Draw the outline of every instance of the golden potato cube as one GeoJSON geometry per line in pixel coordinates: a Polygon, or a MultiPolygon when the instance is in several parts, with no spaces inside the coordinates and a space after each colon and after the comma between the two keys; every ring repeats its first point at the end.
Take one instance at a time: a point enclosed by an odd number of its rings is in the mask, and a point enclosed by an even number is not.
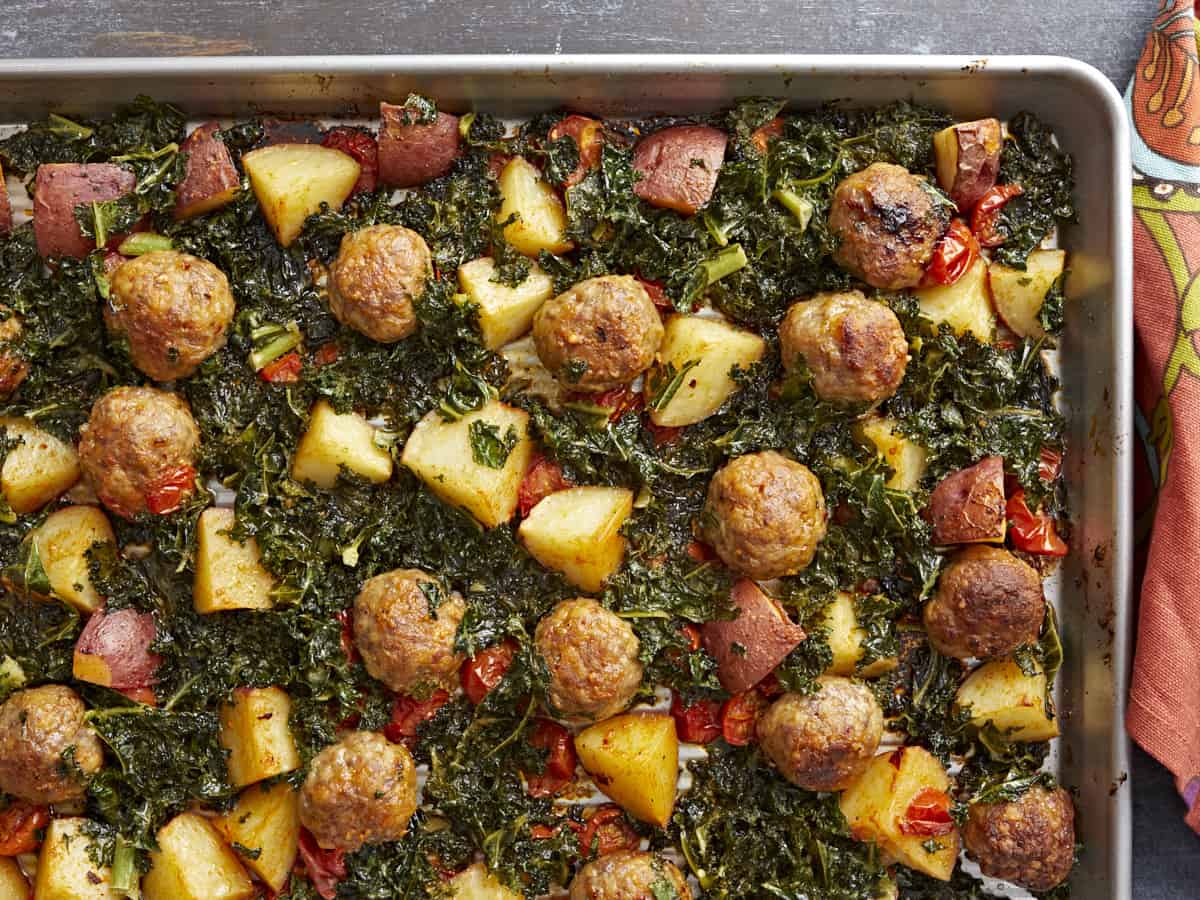
{"type": "Polygon", "coordinates": [[[342,467],[374,483],[383,483],[392,475],[392,460],[389,453],[375,444],[376,429],[362,416],[355,413],[337,414],[326,401],[318,401],[313,408],[307,429],[298,446],[292,464],[292,479],[302,482],[310,482],[323,489],[333,488],[342,467]]]}
{"type": "Polygon", "coordinates": [[[276,144],[248,152],[242,156],[242,163],[263,213],[281,245],[287,247],[299,235],[308,216],[318,212],[323,203],[333,210],[339,209],[350,194],[359,176],[361,167],[357,161],[343,152],[316,144],[276,144]]]}
{"type": "Polygon", "coordinates": [[[542,249],[556,255],[572,250],[573,244],[566,236],[567,220],[563,204],[554,188],[541,179],[538,169],[522,157],[516,156],[509,161],[499,176],[501,202],[496,221],[504,224],[514,213],[519,217],[503,228],[504,239],[521,253],[535,258],[542,249]]]}
{"type": "Polygon", "coordinates": [[[415,474],[429,490],[445,502],[465,509],[486,527],[491,528],[510,520],[516,511],[520,486],[532,457],[533,443],[528,434],[528,414],[498,401],[491,401],[480,409],[448,422],[435,409],[417,422],[404,447],[400,462],[415,474]],[[496,439],[500,441],[515,440],[502,462],[496,439]]]}
{"type": "Polygon", "coordinates": [[[678,741],[673,718],[663,713],[629,713],[614,717],[586,728],[575,737],[575,746],[580,761],[598,789],[636,818],[664,828],[671,817],[675,801],[678,775],[678,741]]]}
{"type": "Polygon", "coordinates": [[[895,657],[879,658],[860,670],[857,665],[864,654],[862,644],[866,636],[858,621],[853,597],[848,593],[839,591],[824,612],[821,624],[827,629],[827,641],[833,655],[833,660],[826,673],[846,676],[857,675],[864,678],[872,678],[896,668],[898,661],[895,657]]]}
{"type": "Polygon", "coordinates": [[[452,900],[523,900],[523,895],[509,889],[481,863],[476,863],[459,873],[446,884],[444,893],[437,896],[452,900]]]}
{"type": "Polygon", "coordinates": [[[490,349],[497,349],[520,337],[530,330],[534,315],[544,302],[554,294],[553,279],[534,263],[525,279],[515,287],[492,280],[496,270],[495,261],[488,256],[464,264],[458,268],[458,283],[463,294],[478,307],[478,322],[485,346],[490,349]]]}
{"type": "Polygon", "coordinates": [[[141,881],[144,900],[246,900],[256,896],[256,890],[241,865],[237,853],[225,844],[212,822],[196,813],[187,812],[177,816],[161,828],[156,836],[159,849],[150,853],[151,868],[141,881]]]}
{"type": "Polygon", "coordinates": [[[0,426],[5,427],[9,439],[20,438],[22,442],[6,454],[0,469],[0,488],[10,508],[18,514],[25,514],[38,509],[59,496],[75,484],[81,475],[75,448],[39,428],[30,420],[17,417],[0,417],[0,426]]]}
{"type": "Polygon", "coordinates": [[[995,319],[988,289],[988,264],[980,257],[957,281],[949,285],[940,285],[915,289],[913,293],[919,303],[921,313],[936,323],[947,323],[958,337],[971,332],[982,342],[990,342],[995,328],[995,319]]]}
{"type": "Polygon", "coordinates": [[[940,880],[949,881],[957,861],[960,845],[960,834],[949,816],[950,798],[950,779],[940,762],[925,749],[911,746],[875,757],[862,777],[841,794],[840,806],[851,832],[857,839],[873,841],[887,854],[903,864],[940,880]],[[921,815],[921,821],[931,820],[928,812],[921,814],[915,808],[945,804],[938,818],[947,820],[941,826],[948,829],[944,834],[931,834],[928,828],[912,828],[914,816],[921,815]]]}
{"type": "Polygon", "coordinates": [[[242,861],[247,867],[275,892],[281,892],[287,883],[297,856],[300,827],[298,793],[285,780],[268,786],[254,785],[242,792],[233,808],[216,821],[217,828],[231,845],[237,844],[252,852],[258,851],[257,857],[245,856],[242,861]]]}
{"type": "Polygon", "coordinates": [[[926,470],[927,450],[898,431],[896,419],[876,416],[864,420],[857,425],[858,439],[865,444],[873,445],[879,454],[894,472],[886,483],[887,487],[897,490],[912,491],[917,488],[926,470]]]}
{"type": "Polygon", "coordinates": [[[53,819],[47,828],[38,859],[34,891],[35,900],[116,900],[122,895],[110,889],[111,873],[109,867],[97,866],[88,855],[90,840],[83,830],[89,820],[82,818],[68,817],[53,819]]]}
{"type": "Polygon", "coordinates": [[[29,885],[15,858],[7,857],[0,857],[0,900],[29,900],[29,885]]]}
{"type": "Polygon", "coordinates": [[[202,614],[235,609],[270,609],[274,604],[271,592],[275,586],[275,578],[262,566],[258,544],[252,536],[243,544],[226,533],[235,526],[236,516],[232,509],[208,508],[201,514],[198,525],[193,598],[195,610],[202,614]]]}
{"type": "Polygon", "coordinates": [[[1063,250],[1034,250],[1029,254],[1024,271],[1008,267],[998,262],[992,262],[988,268],[991,294],[1000,317],[1011,330],[1021,337],[1038,338],[1046,335],[1039,317],[1047,293],[1064,272],[1066,255],[1063,250]]]}
{"type": "Polygon", "coordinates": [[[655,372],[651,374],[648,383],[660,390],[674,390],[671,396],[651,409],[650,418],[656,426],[670,427],[691,425],[712,415],[739,387],[730,374],[734,365],[744,370],[762,358],[766,344],[760,336],[735,327],[724,321],[696,316],[675,315],[667,322],[663,341],[657,355],[655,372]]]}
{"type": "Polygon", "coordinates": [[[1012,660],[996,660],[982,665],[968,676],[958,690],[955,703],[959,709],[968,709],[973,726],[982,727],[989,722],[1009,740],[1023,742],[1047,741],[1059,735],[1058,719],[1048,717],[1045,703],[1047,680],[1043,671],[1028,676],[1012,660]]]}
{"type": "Polygon", "coordinates": [[[624,557],[625,541],[619,530],[632,511],[633,493],[623,488],[589,486],[569,488],[550,494],[537,503],[519,527],[519,536],[530,554],[546,567],[560,572],[575,585],[588,592],[599,591],[607,579],[620,565],[624,557]]]}
{"type": "Polygon", "coordinates": [[[103,511],[96,507],[86,506],[70,506],[52,513],[35,531],[33,537],[44,569],[54,594],[84,614],[94,612],[103,602],[90,579],[88,552],[95,544],[115,544],[115,536],[110,523],[103,511]]]}
{"type": "Polygon", "coordinates": [[[229,781],[237,788],[298,769],[300,760],[290,728],[290,699],[287,693],[278,687],[264,688],[237,688],[231,702],[221,707],[219,741],[229,752],[227,763],[229,781]]]}

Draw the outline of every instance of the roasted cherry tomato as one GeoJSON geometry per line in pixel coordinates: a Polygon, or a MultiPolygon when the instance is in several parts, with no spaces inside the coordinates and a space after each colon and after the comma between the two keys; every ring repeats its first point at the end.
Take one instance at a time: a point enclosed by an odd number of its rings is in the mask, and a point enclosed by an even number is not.
{"type": "Polygon", "coordinates": [[[443,689],[437,689],[427,700],[419,701],[407,695],[398,696],[394,704],[391,719],[382,731],[388,740],[406,745],[410,750],[415,746],[418,727],[424,722],[432,718],[442,706],[449,702],[449,693],[443,689]]]}
{"type": "Polygon", "coordinates": [[[777,117],[755,130],[751,136],[751,142],[759,152],[765,154],[768,150],[770,141],[783,135],[784,123],[782,117],[777,117]]]}
{"type": "Polygon", "coordinates": [[[702,642],[702,632],[696,625],[690,624],[685,624],[680,629],[688,641],[688,648],[689,652],[694,652],[700,649],[702,642]]]}
{"type": "Polygon", "coordinates": [[[757,718],[763,703],[759,694],[754,689],[734,696],[725,701],[720,711],[720,723],[722,735],[727,743],[733,746],[745,746],[753,740],[757,718]]]}
{"type": "Polygon", "coordinates": [[[643,424],[653,437],[656,447],[666,446],[675,443],[679,438],[683,431],[683,427],[667,426],[658,426],[647,418],[643,424]]]}
{"type": "Polygon", "coordinates": [[[336,342],[330,341],[317,348],[313,355],[313,361],[314,365],[319,367],[331,364],[336,362],[340,354],[340,350],[336,342]]]}
{"type": "Polygon", "coordinates": [[[351,608],[345,608],[337,613],[336,618],[340,627],[340,645],[349,663],[357,662],[360,658],[355,645],[353,635],[353,612],[351,608]]]}
{"type": "Polygon", "coordinates": [[[928,286],[953,284],[972,266],[979,255],[979,245],[965,222],[960,219],[953,219],[948,229],[936,246],[932,258],[927,266],[921,284],[928,286]]]}
{"type": "Polygon", "coordinates": [[[574,778],[577,760],[572,736],[564,727],[549,719],[537,719],[529,734],[528,741],[534,747],[548,752],[543,774],[526,774],[527,792],[534,797],[551,797],[562,791],[574,778]]]}
{"type": "Polygon", "coordinates": [[[152,514],[161,515],[172,513],[180,508],[193,491],[197,471],[190,464],[172,469],[163,475],[148,488],[146,498],[147,507],[152,514]]]}
{"type": "Polygon", "coordinates": [[[553,827],[538,823],[533,825],[530,829],[530,835],[535,840],[548,840],[558,835],[561,829],[561,825],[553,827]]]}
{"type": "Polygon", "coordinates": [[[783,685],[774,672],[770,672],[754,687],[762,697],[768,700],[776,698],[785,692],[783,685]]]}
{"type": "Polygon", "coordinates": [[[464,662],[460,674],[460,679],[464,692],[472,704],[478,705],[496,685],[500,683],[512,663],[513,658],[519,646],[513,639],[507,639],[501,643],[483,650],[464,662]]]}
{"type": "Polygon", "coordinates": [[[579,150],[579,161],[575,169],[564,182],[565,187],[573,186],[583,180],[589,170],[595,168],[599,165],[603,144],[603,127],[601,122],[584,116],[572,114],[555,124],[548,133],[548,140],[552,142],[566,136],[573,139],[579,150]]]}
{"type": "Polygon", "coordinates": [[[1053,518],[1041,512],[1035,513],[1028,509],[1024,489],[1017,489],[1008,499],[1006,505],[1006,515],[1009,522],[1009,533],[1013,546],[1024,552],[1036,555],[1059,557],[1067,555],[1068,547],[1059,535],[1053,518]]]}
{"type": "Polygon", "coordinates": [[[696,540],[691,540],[688,545],[686,552],[691,559],[699,563],[709,562],[717,558],[715,553],[709,545],[696,540]]]}
{"type": "Polygon", "coordinates": [[[640,844],[640,838],[630,825],[621,809],[614,805],[606,805],[597,808],[593,814],[587,819],[580,833],[579,841],[581,854],[585,857],[598,857],[624,850],[636,850],[640,844]]]}
{"type": "Polygon", "coordinates": [[[298,848],[305,874],[319,895],[326,900],[335,900],[338,883],[346,878],[345,851],[338,849],[327,850],[320,847],[308,829],[300,828],[298,848]]]}
{"type": "Polygon", "coordinates": [[[1043,447],[1040,452],[1039,467],[1039,476],[1043,481],[1052,482],[1057,478],[1061,470],[1062,456],[1060,451],[1047,447],[1043,447]]]}
{"type": "Polygon", "coordinates": [[[588,400],[598,406],[605,407],[611,409],[610,421],[615,422],[628,413],[639,411],[644,405],[643,395],[639,392],[634,392],[629,386],[622,386],[594,395],[588,396],[588,400]]]}
{"type": "Polygon", "coordinates": [[[978,201],[972,213],[971,222],[971,230],[980,245],[988,248],[1001,246],[1008,237],[999,230],[999,216],[1004,206],[1013,198],[1022,194],[1024,189],[1019,185],[1010,183],[994,186],[978,201]]]}
{"type": "Polygon", "coordinates": [[[292,384],[299,381],[303,366],[300,355],[294,350],[279,357],[262,368],[258,374],[264,381],[275,384],[292,384]]]}
{"type": "Polygon", "coordinates": [[[648,280],[639,276],[635,276],[637,280],[646,291],[653,304],[659,309],[660,313],[667,314],[675,311],[673,303],[666,294],[664,288],[660,282],[648,280]]]}
{"type": "Polygon", "coordinates": [[[379,166],[378,157],[378,145],[375,137],[360,129],[349,127],[337,127],[327,131],[322,140],[322,145],[345,153],[355,159],[360,165],[360,174],[352,191],[354,193],[375,191],[377,184],[379,166]]]}
{"type": "Polygon", "coordinates": [[[0,813],[0,857],[9,857],[33,852],[41,845],[39,833],[50,823],[50,815],[47,807],[15,800],[7,809],[0,813]]]}
{"type": "Polygon", "coordinates": [[[954,821],[950,811],[951,802],[949,796],[943,791],[930,787],[926,787],[921,789],[910,803],[899,825],[901,833],[908,835],[931,837],[949,834],[954,828],[954,821]]]}
{"type": "Polygon", "coordinates": [[[518,508],[520,516],[524,518],[541,499],[550,494],[572,486],[571,482],[564,477],[562,467],[538,452],[534,457],[523,479],[518,491],[518,508]]]}
{"type": "Polygon", "coordinates": [[[674,719],[678,739],[683,742],[699,744],[708,744],[723,734],[720,722],[721,706],[720,701],[699,699],[686,704],[678,692],[673,691],[670,713],[674,719]]]}

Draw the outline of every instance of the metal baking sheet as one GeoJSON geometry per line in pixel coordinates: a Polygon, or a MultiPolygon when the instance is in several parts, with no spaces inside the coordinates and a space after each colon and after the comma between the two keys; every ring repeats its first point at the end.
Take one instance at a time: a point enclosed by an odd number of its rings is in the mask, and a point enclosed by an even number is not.
{"type": "Polygon", "coordinates": [[[1075,529],[1055,596],[1067,652],[1057,688],[1063,729],[1056,757],[1061,780],[1078,788],[1079,836],[1085,846],[1073,883],[1075,896],[1089,899],[1130,897],[1130,797],[1127,738],[1123,727],[1130,648],[1132,385],[1131,225],[1129,135],[1122,100],[1107,78],[1083,63],[1062,57],[750,56],[595,55],[571,56],[243,57],[188,59],[0,60],[0,124],[16,124],[55,111],[97,116],[142,91],[176,103],[192,115],[231,116],[253,112],[373,118],[379,102],[420,90],[454,113],[478,108],[511,118],[564,106],[607,116],[706,112],[749,94],[788,97],[797,108],[835,100],[866,106],[904,98],[941,107],[961,119],[1031,110],[1050,124],[1075,163],[1079,220],[1060,237],[1071,253],[1067,324],[1059,355],[1070,450],[1065,471],[1075,529]]]}

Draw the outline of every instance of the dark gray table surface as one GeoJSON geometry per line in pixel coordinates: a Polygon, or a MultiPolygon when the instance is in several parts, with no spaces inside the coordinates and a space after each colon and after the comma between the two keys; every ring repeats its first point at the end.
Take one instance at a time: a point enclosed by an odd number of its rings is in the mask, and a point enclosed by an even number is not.
{"type": "MultiPolygon", "coordinates": [[[[473,53],[554,52],[700,52],[1041,53],[1070,55],[1091,63],[1124,88],[1152,18],[1159,8],[1158,0],[995,0],[985,3],[950,3],[943,0],[792,0],[726,0],[710,4],[680,0],[602,0],[590,4],[573,0],[476,0],[359,0],[355,4],[322,0],[156,0],[3,0],[0,34],[7,58],[206,54],[473,53]]],[[[1200,897],[1200,840],[1181,823],[1183,808],[1167,773],[1142,752],[1136,750],[1131,781],[1133,795],[1134,899],[1139,900],[1182,900],[1200,897]]]]}

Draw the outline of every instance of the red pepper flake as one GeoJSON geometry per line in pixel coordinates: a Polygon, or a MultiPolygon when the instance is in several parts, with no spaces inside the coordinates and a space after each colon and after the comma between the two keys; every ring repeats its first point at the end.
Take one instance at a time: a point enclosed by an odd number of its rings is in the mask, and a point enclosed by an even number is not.
{"type": "Polygon", "coordinates": [[[1041,511],[1035,513],[1029,509],[1023,489],[1017,489],[1008,499],[1006,506],[1006,515],[1009,522],[1009,536],[1015,548],[1029,554],[1057,557],[1067,556],[1068,547],[1058,534],[1054,519],[1041,511]]]}
{"type": "Polygon", "coordinates": [[[262,368],[258,374],[264,381],[275,384],[290,384],[297,383],[300,379],[303,364],[300,355],[294,350],[281,356],[262,368]]]}
{"type": "Polygon", "coordinates": [[[999,217],[1005,205],[1013,198],[1023,194],[1023,188],[1018,184],[995,185],[978,201],[972,213],[971,222],[971,230],[980,245],[989,248],[1001,246],[1008,237],[999,231],[999,217]]]}
{"type": "Polygon", "coordinates": [[[398,696],[395,701],[390,722],[382,729],[386,738],[394,743],[402,743],[412,751],[417,741],[417,732],[420,725],[434,716],[440,708],[449,701],[449,693],[443,689],[437,689],[427,700],[417,700],[407,695],[398,696]]]}
{"type": "Polygon", "coordinates": [[[489,692],[498,685],[511,665],[519,645],[513,639],[507,639],[501,643],[483,650],[463,663],[460,674],[460,679],[464,692],[472,704],[477,705],[482,702],[489,692]]]}
{"type": "Polygon", "coordinates": [[[379,166],[377,141],[372,135],[361,129],[343,126],[334,128],[326,132],[321,142],[323,146],[338,150],[354,158],[360,165],[360,174],[351,193],[374,191],[377,185],[379,166]]]}
{"type": "Polygon", "coordinates": [[[935,247],[933,255],[925,270],[921,283],[925,286],[948,285],[953,284],[965,274],[979,257],[979,244],[964,221],[955,218],[943,236],[935,247]]]}
{"type": "Polygon", "coordinates": [[[909,805],[899,824],[900,831],[905,835],[932,837],[948,834],[954,830],[954,822],[950,811],[951,801],[946,792],[932,787],[924,787],[916,795],[909,805]]]}
{"type": "Polygon", "coordinates": [[[177,511],[193,492],[197,471],[189,464],[168,470],[148,487],[146,493],[146,502],[148,510],[155,515],[164,515],[177,511]]]}

